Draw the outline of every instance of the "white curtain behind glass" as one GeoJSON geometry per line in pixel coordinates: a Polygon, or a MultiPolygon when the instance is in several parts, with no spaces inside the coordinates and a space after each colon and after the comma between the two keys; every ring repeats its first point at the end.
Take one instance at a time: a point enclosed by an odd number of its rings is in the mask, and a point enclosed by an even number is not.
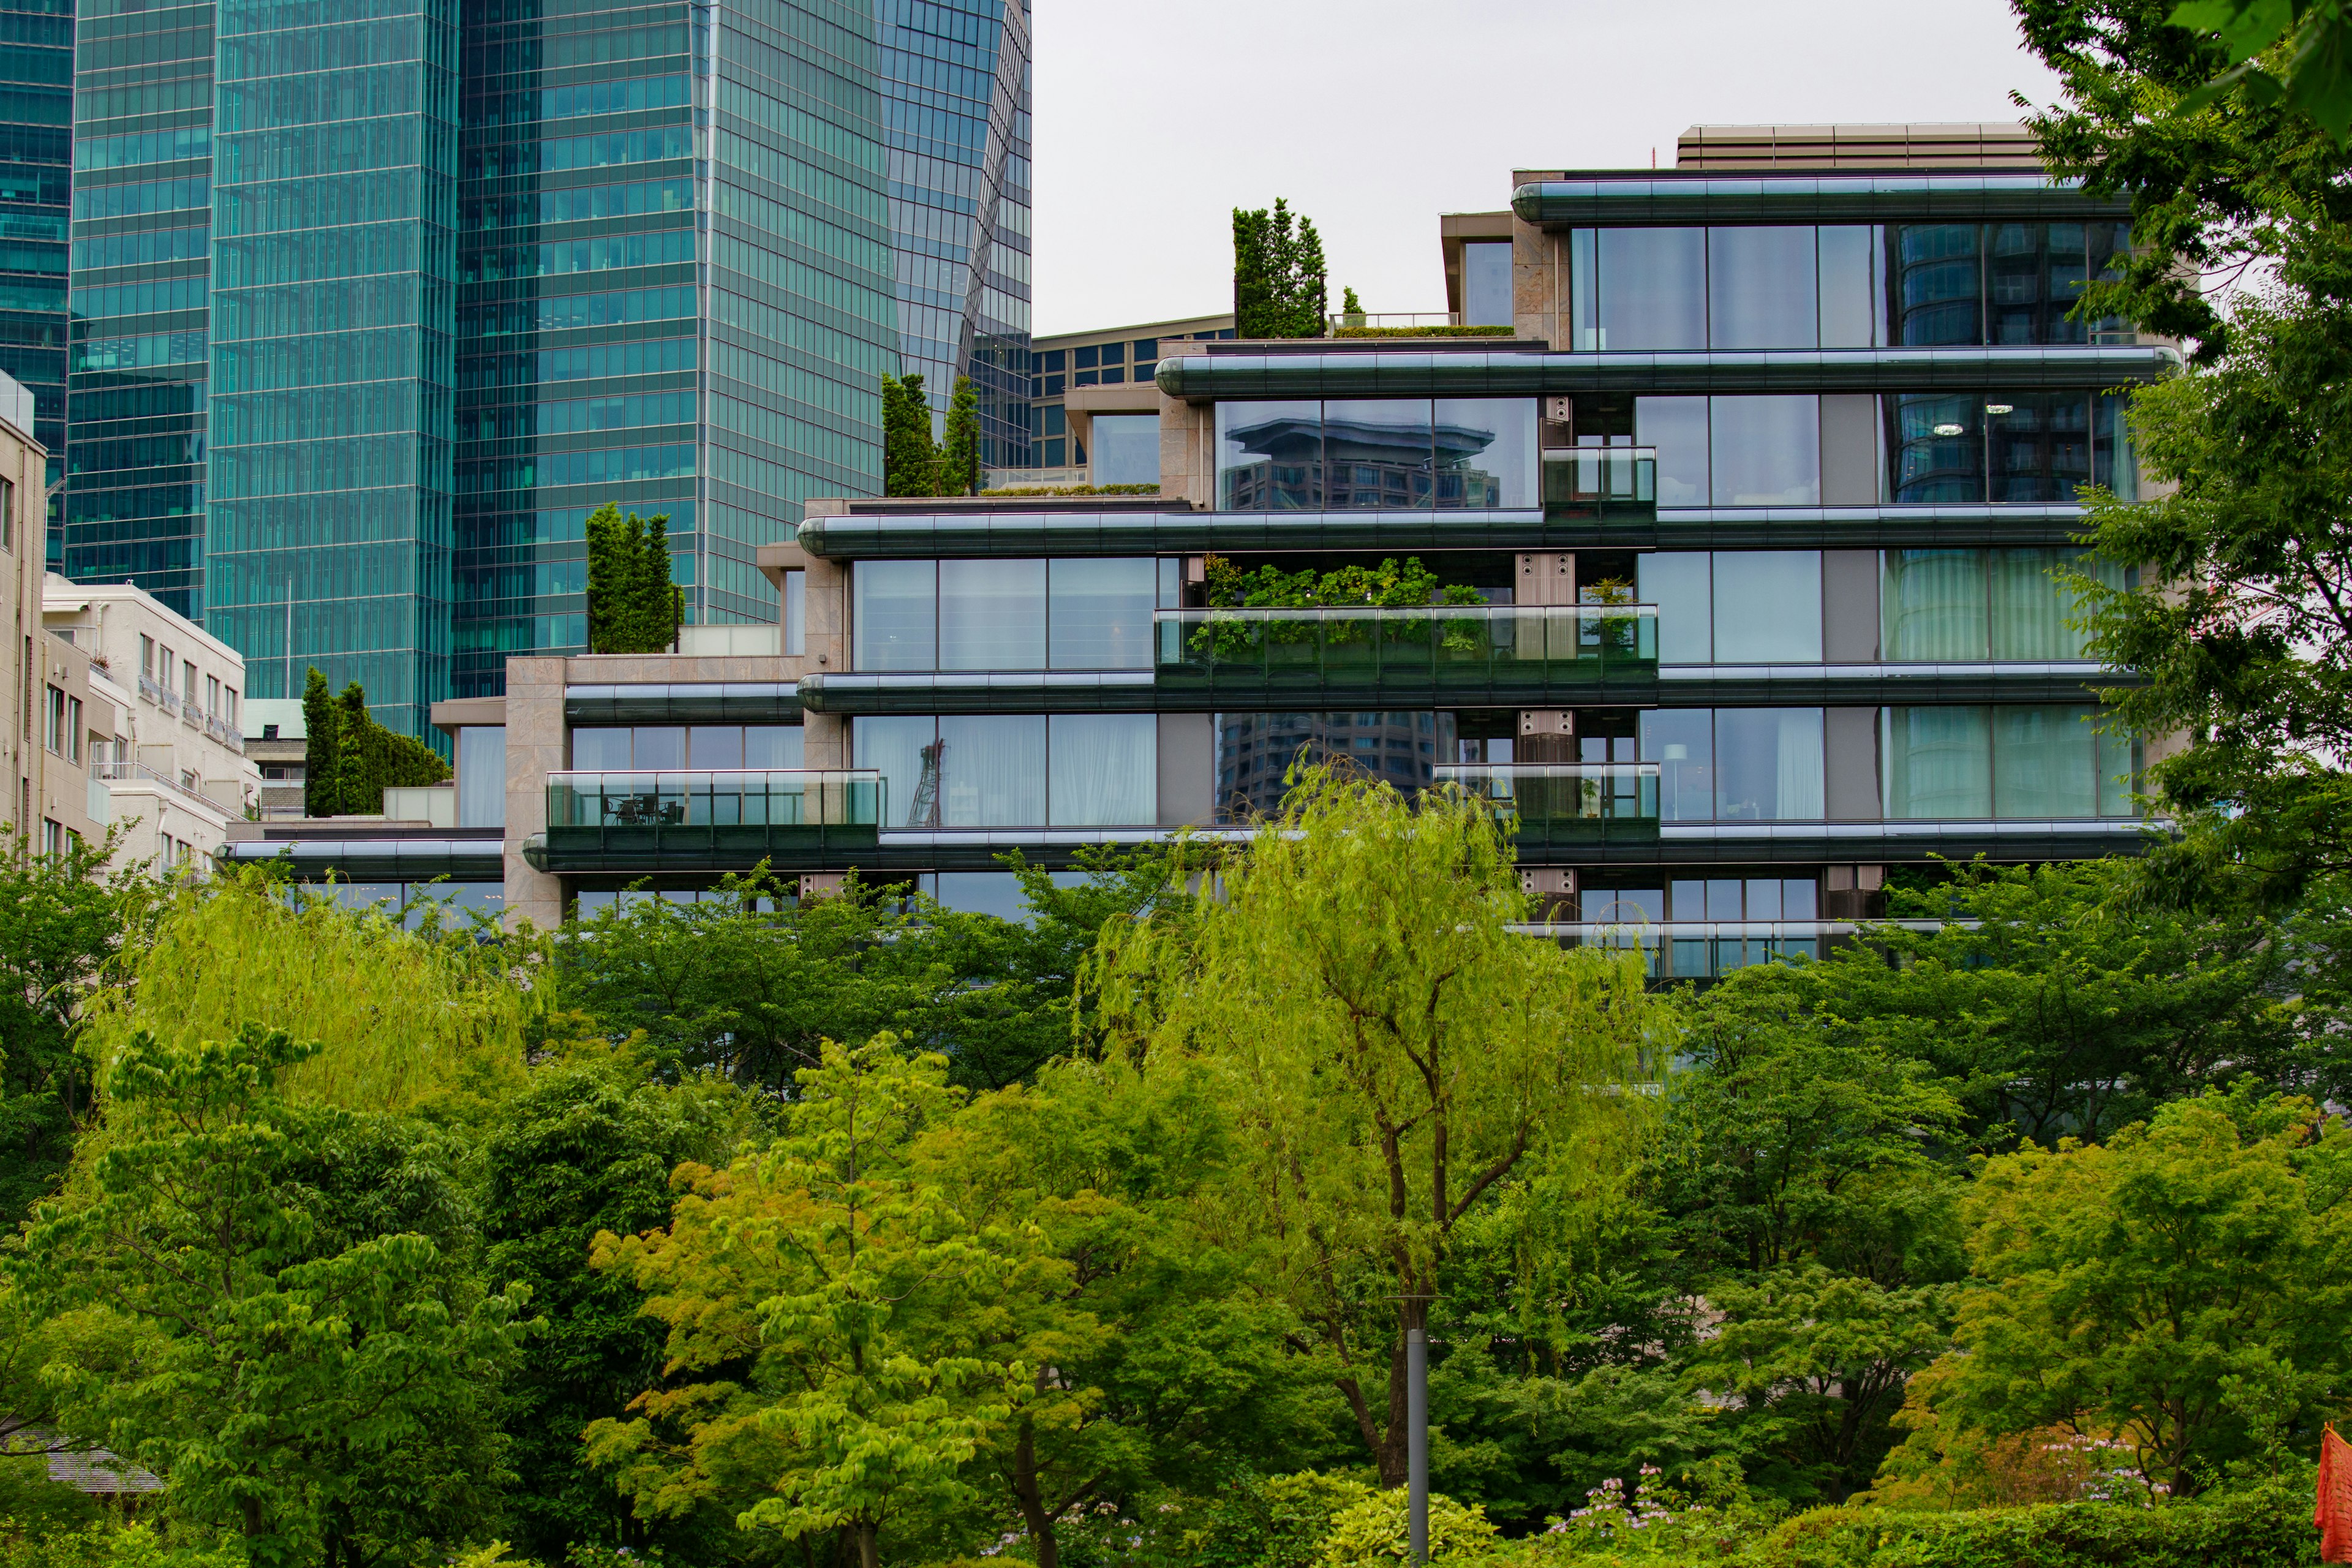
{"type": "Polygon", "coordinates": [[[1990,718],[1985,707],[1901,707],[1885,710],[1883,746],[1886,817],[1897,819],[1964,819],[1988,817],[1991,811],[1990,718]]]}
{"type": "Polygon", "coordinates": [[[2097,814],[2097,745],[2092,723],[2097,710],[2084,706],[2027,706],[1996,708],[1993,720],[1994,813],[1999,817],[2086,817],[2097,814]]]}
{"type": "Polygon", "coordinates": [[[1053,715],[1050,727],[1050,792],[1052,826],[1148,826],[1156,822],[1156,716],[1150,714],[1053,715]]]}
{"type": "Polygon", "coordinates": [[[1883,634],[1886,658],[1891,661],[1977,660],[1986,658],[1986,595],[1983,552],[1971,550],[1896,550],[1885,552],[1883,634]]]}
{"type": "Polygon", "coordinates": [[[948,826],[1035,826],[1045,822],[1046,721],[1044,715],[974,715],[940,718],[942,823],[948,826]]]}
{"type": "Polygon", "coordinates": [[[935,739],[936,721],[929,716],[857,717],[852,721],[853,749],[856,768],[879,771],[886,780],[882,820],[892,826],[928,826],[940,825],[931,808],[918,802],[919,787],[923,767],[921,752],[935,739]]]}
{"type": "Polygon", "coordinates": [[[1043,668],[1045,651],[1045,563],[1042,559],[947,560],[940,563],[940,668],[953,670],[1021,670],[1043,668]]]}

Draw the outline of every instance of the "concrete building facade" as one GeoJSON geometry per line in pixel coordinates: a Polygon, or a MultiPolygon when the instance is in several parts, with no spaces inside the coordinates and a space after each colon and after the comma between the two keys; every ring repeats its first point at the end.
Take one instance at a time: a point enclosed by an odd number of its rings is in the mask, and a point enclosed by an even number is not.
{"type": "Polygon", "coordinates": [[[774,640],[644,658],[516,660],[499,709],[435,715],[452,733],[499,726],[504,821],[357,853],[286,831],[237,853],[493,880],[508,913],[542,923],[637,892],[688,899],[759,863],[821,885],[848,870],[911,882],[958,906],[1014,911],[1003,850],[1061,866],[1083,845],[1247,832],[1297,759],[1341,760],[1402,788],[1472,790],[1510,815],[1524,875],[1566,940],[1638,943],[1660,977],[1705,977],[1835,942],[1877,909],[1889,869],[1939,856],[2025,861],[2129,851],[2139,844],[2139,739],[2106,732],[2092,689],[2109,680],[2068,626],[2082,488],[2136,484],[2116,388],[2170,374],[2177,352],[2072,311],[2084,286],[2128,240],[2125,211],[2014,164],[2016,137],[1950,138],[1916,127],[1694,133],[1693,168],[1520,173],[1507,208],[1440,225],[1456,317],[1511,311],[1494,335],[1255,342],[1193,337],[1117,384],[1118,415],[1151,422],[1156,494],[810,501],[794,541],[759,552],[779,607],[774,640]],[[1248,606],[1237,574],[1329,572],[1414,558],[1447,593],[1432,605],[1248,606]],[[1723,176],[1706,159],[1759,146],[1775,162],[1723,176]]]}

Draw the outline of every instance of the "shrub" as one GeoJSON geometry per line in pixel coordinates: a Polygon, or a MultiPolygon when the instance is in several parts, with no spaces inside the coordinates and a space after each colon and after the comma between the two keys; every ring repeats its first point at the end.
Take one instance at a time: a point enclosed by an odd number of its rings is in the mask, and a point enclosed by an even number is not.
{"type": "Polygon", "coordinates": [[[1907,1514],[1849,1508],[1816,1510],[1790,1520],[1739,1559],[1754,1568],[2297,1568],[2316,1559],[2317,1540],[2307,1491],[2280,1483],[2147,1509],[2113,1503],[2076,1502],[1928,1514],[1907,1514]]]}
{"type": "Polygon", "coordinates": [[[1211,1499],[1192,1505],[1179,1515],[1183,1557],[1200,1568],[1305,1568],[1314,1561],[1338,1517],[1374,1497],[1373,1488],[1354,1478],[1307,1472],[1265,1479],[1244,1474],[1211,1499]]]}
{"type": "MultiPolygon", "coordinates": [[[[1317,1559],[1318,1568],[1354,1568],[1405,1562],[1410,1557],[1408,1496],[1402,1488],[1379,1492],[1338,1515],[1317,1559]]],[[[1465,1505],[1444,1495],[1433,1494],[1428,1502],[1428,1542],[1430,1562],[1456,1561],[1485,1556],[1493,1551],[1497,1531],[1477,1505],[1465,1505]]]]}
{"type": "Polygon", "coordinates": [[[1106,495],[1158,495],[1161,486],[1153,484],[1002,487],[987,489],[977,492],[982,499],[1037,497],[1078,497],[1106,495]]]}
{"type": "Polygon", "coordinates": [[[1344,325],[1333,328],[1329,335],[1336,339],[1395,338],[1403,339],[1459,338],[1516,338],[1516,327],[1507,324],[1458,325],[1391,327],[1351,326],[1344,325]]]}

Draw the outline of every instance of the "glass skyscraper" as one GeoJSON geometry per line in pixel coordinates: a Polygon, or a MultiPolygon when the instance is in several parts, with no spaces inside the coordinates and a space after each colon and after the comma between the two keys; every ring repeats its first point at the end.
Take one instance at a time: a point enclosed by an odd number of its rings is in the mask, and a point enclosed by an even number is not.
{"type": "MultiPolygon", "coordinates": [[[[0,0],[0,371],[31,390],[35,400],[35,436],[49,450],[49,479],[53,482],[64,472],[63,435],[65,393],[68,196],[72,120],[72,0],[0,0]]],[[[50,529],[50,564],[60,562],[57,530],[50,529]]]]}
{"type": "Polygon", "coordinates": [[[1026,444],[1026,19],[1022,10],[860,0],[731,0],[621,6],[593,0],[245,0],[160,11],[82,0],[71,485],[64,563],[77,577],[138,580],[227,638],[251,659],[252,697],[293,695],[307,667],[364,684],[383,721],[418,734],[435,697],[497,694],[509,655],[586,649],[584,519],[604,502],[667,518],[675,573],[698,623],[774,619],[756,547],[788,536],[807,498],[880,489],[878,376],[941,345],[940,406],[961,365],[982,382],[992,465],[1026,444]]]}
{"type": "Polygon", "coordinates": [[[251,696],[296,696],[302,668],[316,665],[335,689],[357,679],[380,713],[415,714],[446,690],[450,628],[451,473],[457,92],[456,0],[217,0],[205,624],[249,658],[251,696]]]}
{"type": "Polygon", "coordinates": [[[906,373],[923,374],[937,422],[942,421],[959,374],[972,376],[982,412],[982,464],[992,468],[1026,467],[1029,461],[1030,291],[1030,32],[1025,0],[875,0],[880,22],[887,123],[890,226],[896,259],[898,353],[906,373]]]}

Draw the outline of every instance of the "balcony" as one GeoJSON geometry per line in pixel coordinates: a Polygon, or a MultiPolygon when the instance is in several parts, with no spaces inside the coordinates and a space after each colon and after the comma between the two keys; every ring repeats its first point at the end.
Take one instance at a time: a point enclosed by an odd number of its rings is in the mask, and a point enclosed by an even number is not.
{"type": "Polygon", "coordinates": [[[1660,832],[1659,764],[1653,763],[1515,763],[1441,765],[1433,770],[1435,783],[1456,784],[1494,803],[1511,820],[1521,852],[1563,848],[1584,848],[1601,844],[1656,844],[1660,832]]]}
{"type": "Polygon", "coordinates": [[[1550,448],[1542,453],[1542,494],[1547,519],[1622,519],[1654,525],[1656,516],[1656,454],[1654,448],[1628,447],[1550,448]]]}
{"type": "Polygon", "coordinates": [[[204,809],[231,817],[241,815],[241,804],[226,804],[190,784],[134,760],[94,761],[90,771],[95,779],[132,788],[152,787],[167,790],[190,804],[201,805],[204,809]]]}
{"type": "Polygon", "coordinates": [[[155,681],[143,672],[139,678],[138,688],[141,696],[167,712],[177,713],[180,706],[178,698],[170,688],[155,681]]]}
{"type": "Polygon", "coordinates": [[[802,859],[846,852],[873,852],[884,807],[885,780],[877,771],[747,770],[742,771],[569,772],[547,775],[547,831],[525,846],[526,859],[545,871],[628,871],[652,869],[745,870],[771,857],[802,859]]]}
{"type": "Polygon", "coordinates": [[[204,731],[210,740],[240,755],[244,753],[244,737],[238,730],[216,715],[207,715],[204,719],[204,731]]]}
{"type": "Polygon", "coordinates": [[[1355,705],[1538,707],[1652,700],[1657,671],[1656,610],[1651,605],[1479,606],[1194,608],[1157,611],[1154,700],[1167,709],[1301,708],[1355,705]]]}

